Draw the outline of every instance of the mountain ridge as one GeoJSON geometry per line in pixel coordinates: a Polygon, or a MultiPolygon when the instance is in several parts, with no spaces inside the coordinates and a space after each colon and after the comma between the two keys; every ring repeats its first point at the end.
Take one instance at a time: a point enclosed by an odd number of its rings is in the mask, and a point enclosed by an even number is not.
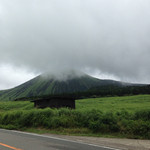
{"type": "Polygon", "coordinates": [[[0,100],[9,101],[7,100],[12,100],[23,97],[39,96],[44,95],[58,94],[69,93],[80,92],[88,90],[91,88],[101,86],[113,85],[118,86],[123,86],[130,85],[129,83],[125,83],[117,81],[111,80],[104,80],[95,78],[86,74],[83,74],[79,76],[73,76],[67,80],[59,80],[53,76],[49,75],[48,74],[46,78],[44,73],[44,75],[42,74],[18,86],[11,89],[5,90],[0,91],[0,100]]]}

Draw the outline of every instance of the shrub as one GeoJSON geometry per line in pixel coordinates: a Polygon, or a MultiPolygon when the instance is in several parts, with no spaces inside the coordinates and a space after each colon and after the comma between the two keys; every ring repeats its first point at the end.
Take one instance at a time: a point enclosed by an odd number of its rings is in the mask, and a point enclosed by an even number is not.
{"type": "Polygon", "coordinates": [[[129,135],[132,137],[136,137],[137,136],[145,138],[150,138],[150,111],[139,111],[134,114],[131,114],[125,111],[115,113],[109,112],[104,113],[99,110],[94,109],[92,110],[84,110],[84,111],[65,109],[67,108],[59,109],[53,109],[48,108],[44,109],[40,109],[22,110],[3,112],[0,113],[0,127],[4,128],[13,129],[18,129],[32,127],[39,127],[51,129],[64,128],[84,128],[96,133],[98,132],[103,133],[120,133],[124,134],[129,135]]]}
{"type": "Polygon", "coordinates": [[[139,111],[135,112],[134,118],[135,120],[139,119],[147,121],[148,120],[150,120],[150,110],[141,110],[143,111],[139,111]]]}

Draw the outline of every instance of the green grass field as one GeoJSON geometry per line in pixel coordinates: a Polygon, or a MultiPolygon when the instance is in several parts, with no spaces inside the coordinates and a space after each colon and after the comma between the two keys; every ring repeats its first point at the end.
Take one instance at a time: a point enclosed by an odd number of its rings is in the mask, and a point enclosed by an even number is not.
{"type": "MultiPolygon", "coordinates": [[[[94,98],[86,99],[76,100],[76,110],[82,111],[87,110],[97,109],[102,111],[103,112],[113,112],[127,110],[125,111],[133,112],[137,111],[150,109],[150,95],[139,95],[135,96],[131,96],[115,97],[110,97],[94,98]]],[[[34,109],[34,107],[33,103],[26,101],[14,101],[12,102],[8,101],[10,102],[0,102],[0,112],[16,110],[29,110],[34,109]]]]}
{"type": "Polygon", "coordinates": [[[150,95],[139,95],[135,96],[114,97],[96,98],[92,98],[88,99],[76,100],[76,110],[71,110],[66,108],[56,109],[44,108],[46,109],[38,109],[34,108],[34,104],[32,102],[26,101],[0,102],[0,127],[2,128],[23,130],[30,131],[32,130],[34,133],[38,129],[46,131],[46,132],[66,134],[77,134],[96,135],[94,136],[101,135],[114,135],[118,137],[123,136],[121,137],[150,139],[150,95]]]}
{"type": "Polygon", "coordinates": [[[135,96],[131,96],[113,97],[108,97],[85,99],[77,101],[76,102],[76,106],[77,110],[85,110],[98,109],[104,112],[110,111],[113,112],[125,110],[130,112],[134,112],[134,111],[150,109],[150,95],[139,95],[135,96]]]}

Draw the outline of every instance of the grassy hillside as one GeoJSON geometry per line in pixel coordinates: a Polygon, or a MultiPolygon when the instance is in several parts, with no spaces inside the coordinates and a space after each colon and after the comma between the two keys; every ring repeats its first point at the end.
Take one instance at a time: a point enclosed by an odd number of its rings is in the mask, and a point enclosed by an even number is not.
{"type": "Polygon", "coordinates": [[[109,80],[102,80],[95,78],[92,77],[88,75],[83,75],[79,77],[75,77],[64,81],[57,80],[53,78],[50,76],[44,77],[41,75],[19,86],[9,90],[0,91],[0,100],[3,101],[13,100],[22,97],[27,97],[43,95],[59,94],[64,93],[71,93],[85,91],[93,87],[108,85],[122,86],[122,83],[120,82],[109,80]]]}
{"type": "Polygon", "coordinates": [[[136,96],[116,97],[99,98],[93,99],[76,100],[76,110],[70,110],[65,108],[57,109],[52,109],[48,108],[44,109],[37,109],[33,107],[33,103],[28,101],[8,102],[0,102],[0,127],[3,128],[25,130],[27,130],[31,128],[37,131],[39,129],[45,132],[56,132],[68,134],[82,134],[100,136],[105,135],[114,136],[118,136],[132,138],[137,138],[150,139],[150,95],[140,95],[136,96]]]}
{"type": "Polygon", "coordinates": [[[124,111],[133,112],[133,113],[140,110],[145,110],[150,109],[150,95],[137,95],[135,96],[130,96],[114,97],[110,97],[94,98],[79,100],[76,101],[76,106],[78,110],[89,110],[96,109],[100,110],[104,112],[111,112],[124,111]]]}

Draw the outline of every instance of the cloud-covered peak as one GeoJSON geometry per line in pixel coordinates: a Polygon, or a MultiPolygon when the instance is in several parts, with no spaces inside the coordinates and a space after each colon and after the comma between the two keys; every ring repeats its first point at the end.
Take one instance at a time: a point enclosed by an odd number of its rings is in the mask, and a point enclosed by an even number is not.
{"type": "Polygon", "coordinates": [[[39,0],[35,1],[25,0],[19,1],[21,0],[0,0],[0,63],[8,63],[15,66],[28,68],[32,72],[42,72],[49,71],[61,73],[62,70],[84,70],[89,67],[92,73],[95,69],[105,74],[109,74],[125,81],[150,82],[150,58],[150,46],[149,42],[150,38],[150,13],[149,9],[150,1],[148,0],[102,0],[58,0],[39,0]]]}

